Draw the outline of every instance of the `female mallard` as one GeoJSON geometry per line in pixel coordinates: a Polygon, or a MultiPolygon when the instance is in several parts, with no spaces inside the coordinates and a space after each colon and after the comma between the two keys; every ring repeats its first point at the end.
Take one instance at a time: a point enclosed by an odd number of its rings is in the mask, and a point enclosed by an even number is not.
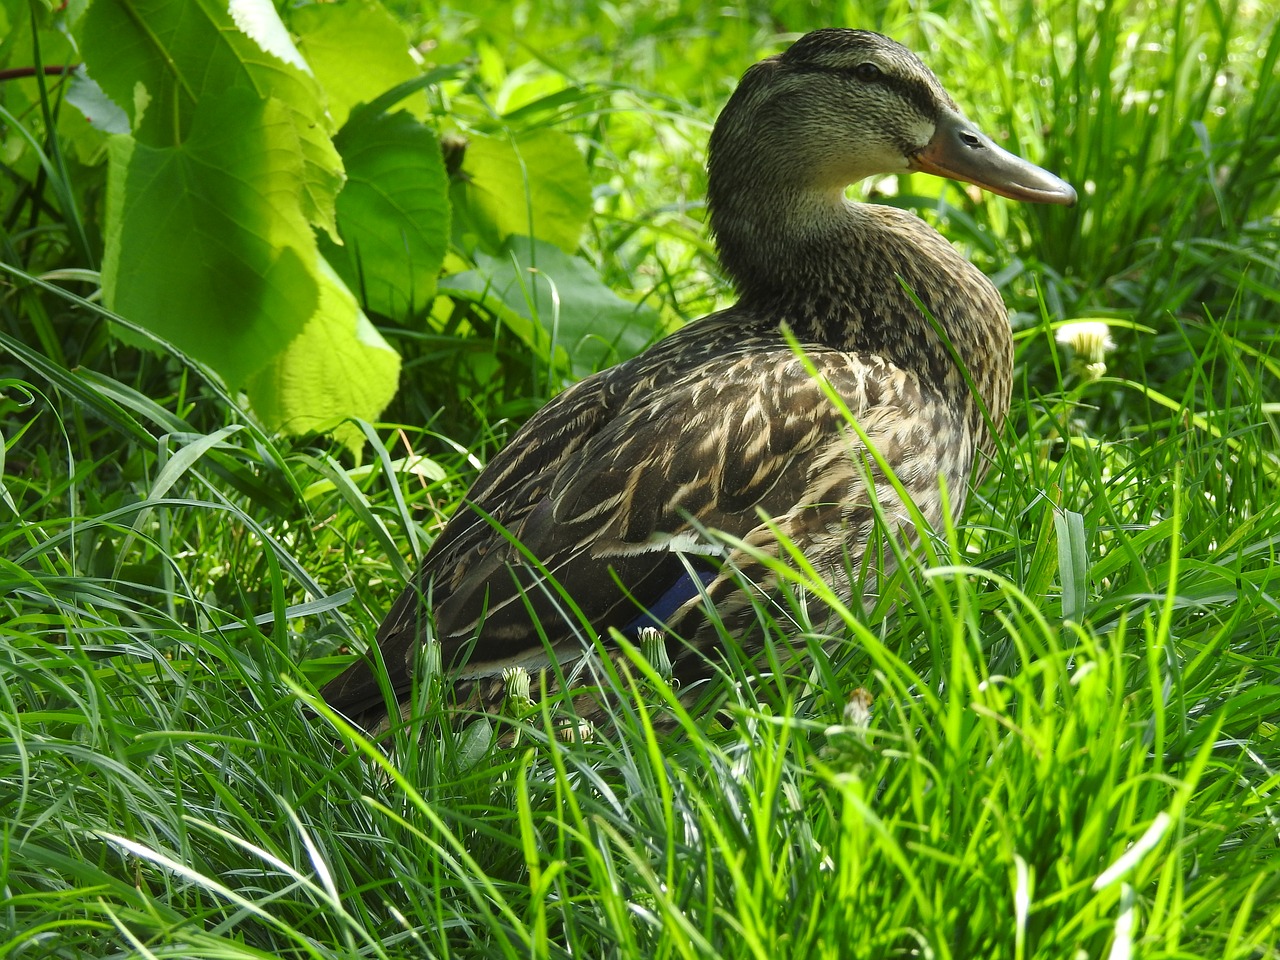
{"type": "MultiPolygon", "coordinates": [[[[484,708],[501,697],[504,668],[561,666],[567,676],[592,658],[580,624],[585,619],[606,642],[612,628],[630,636],[662,622],[678,677],[706,673],[706,654],[720,635],[712,619],[749,636],[754,613],[740,576],[769,593],[773,577],[758,556],[776,550],[780,532],[844,592],[874,530],[873,496],[888,517],[907,517],[894,488],[864,445],[872,444],[931,525],[942,526],[944,484],[953,514],[961,512],[974,460],[993,448],[983,408],[999,430],[1010,401],[1012,348],[1006,308],[992,283],[922,220],[900,209],[847,201],[845,186],[873,175],[923,171],[970,182],[1013,199],[1071,205],[1076,194],[1064,181],[996,146],[962,115],[936,78],[906,47],[872,32],[829,28],[806,34],[784,53],[751,66],[717,121],[709,147],[709,218],[724,267],[741,297],[735,306],[687,325],[643,354],[573,385],[536,414],[484,471],[430,550],[415,580],[393,606],[377,634],[389,689],[406,700],[422,644],[436,641],[460,701],[484,708]],[[826,390],[837,393],[861,427],[855,432],[826,390]],[[784,324],[804,352],[803,360],[783,333],[784,324]]],[[[387,720],[387,706],[373,660],[361,659],[321,691],[330,705],[368,728],[387,720]]]]}

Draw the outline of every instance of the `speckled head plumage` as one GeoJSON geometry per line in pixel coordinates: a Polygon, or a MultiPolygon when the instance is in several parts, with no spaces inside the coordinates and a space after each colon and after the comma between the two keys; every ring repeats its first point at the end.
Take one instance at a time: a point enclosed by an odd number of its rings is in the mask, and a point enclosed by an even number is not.
{"type": "MultiPolygon", "coordinates": [[[[782,53],[749,67],[719,118],[708,149],[712,171],[731,151],[743,149],[743,135],[757,147],[756,158],[765,161],[770,153],[790,157],[790,173],[817,179],[817,185],[841,187],[875,173],[908,172],[908,158],[924,148],[943,110],[956,110],[955,104],[932,72],[911,52],[898,43],[869,31],[828,29],[807,34],[782,53]],[[826,164],[809,159],[830,156],[826,164]]],[[[713,184],[711,202],[715,205],[718,184],[713,184]]],[[[739,173],[737,166],[727,172],[730,178],[739,173]]]]}
{"type": "Polygon", "coordinates": [[[709,158],[711,221],[724,266],[742,297],[734,307],[692,323],[636,357],[571,386],[539,411],[488,464],[379,628],[377,640],[387,675],[381,679],[373,657],[360,660],[321,691],[329,704],[373,730],[389,717],[383,689],[407,702],[423,644],[438,645],[457,703],[488,710],[503,696],[502,671],[512,666],[591,676],[594,649],[582,641],[581,616],[601,639],[661,620],[682,692],[698,689],[726,626],[748,652],[761,646],[752,599],[775,591],[776,561],[795,547],[850,603],[876,589],[876,576],[862,577],[863,557],[880,555],[881,516],[916,538],[910,517],[920,515],[936,527],[960,514],[970,478],[1005,418],[1011,389],[1012,347],[1004,304],[991,282],[924,221],[901,209],[846,201],[844,186],[867,175],[920,170],[967,180],[1020,199],[1062,203],[1075,198],[1066,183],[1000,149],[964,118],[934,75],[903,46],[865,30],[822,30],[749,69],[714,128],[709,158]]]}
{"type": "MultiPolygon", "coordinates": [[[[965,180],[1015,199],[1059,203],[1073,203],[1076,195],[1065,182],[1001,149],[965,117],[932,71],[906,47],[875,32],[825,28],[805,35],[786,51],[751,66],[718,119],[710,141],[708,198],[712,230],[718,238],[724,266],[744,294],[775,280],[770,265],[786,267],[789,253],[812,238],[848,227],[848,209],[842,201],[847,185],[874,175],[922,171],[965,180]]],[[[779,285],[794,285],[793,277],[781,276],[779,285]]]]}

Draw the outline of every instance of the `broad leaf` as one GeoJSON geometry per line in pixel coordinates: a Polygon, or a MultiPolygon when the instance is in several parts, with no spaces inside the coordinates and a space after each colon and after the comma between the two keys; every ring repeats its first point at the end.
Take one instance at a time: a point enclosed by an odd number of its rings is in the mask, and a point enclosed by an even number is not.
{"type": "Polygon", "coordinates": [[[87,73],[82,66],[77,69],[68,86],[66,97],[67,102],[78,110],[94,129],[110,134],[128,134],[130,130],[130,122],[127,114],[117,103],[105,95],[101,88],[87,73]]]}
{"type": "Polygon", "coordinates": [[[107,305],[213,366],[234,388],[294,339],[317,308],[315,236],[299,208],[297,192],[302,163],[289,111],[275,99],[260,99],[254,92],[235,88],[217,97],[207,93],[183,144],[159,148],[122,135],[111,139],[106,248],[102,279],[107,305]]]}
{"type": "Polygon", "coordinates": [[[357,453],[365,440],[357,426],[342,422],[350,418],[375,419],[396,394],[401,359],[370,323],[349,291],[323,261],[318,258],[319,306],[298,336],[262,370],[248,381],[248,394],[253,407],[268,426],[292,433],[328,431],[357,453]]]}
{"type": "Polygon", "coordinates": [[[337,223],[344,247],[321,240],[323,251],[339,274],[370,310],[401,320],[411,318],[430,306],[449,239],[449,214],[448,183],[439,142],[433,131],[402,110],[388,115],[358,108],[335,141],[347,170],[348,180],[337,201],[337,223]]]}
{"type": "MultiPolygon", "coordinates": [[[[313,4],[295,8],[289,13],[290,25],[297,36],[299,49],[327,94],[329,111],[336,126],[345,124],[352,108],[361,103],[369,103],[379,94],[419,75],[421,71],[410,52],[410,44],[403,27],[380,4],[363,0],[359,2],[313,4]]],[[[424,98],[420,95],[405,104],[418,119],[425,119],[428,113],[424,98]]]]}
{"type": "Polygon", "coordinates": [[[440,292],[477,302],[496,313],[532,347],[555,358],[573,377],[581,377],[640,353],[660,332],[657,312],[621,298],[607,287],[587,261],[568,255],[548,243],[523,237],[513,238],[501,257],[477,256],[477,269],[442,278],[440,292]]]}
{"type": "Polygon", "coordinates": [[[584,160],[570,136],[551,129],[536,129],[509,140],[473,135],[469,138],[463,162],[466,184],[463,192],[472,230],[492,249],[496,249],[508,238],[515,235],[530,235],[554,244],[569,254],[577,249],[583,228],[592,212],[590,177],[584,160]]]}
{"type": "MultiPolygon", "coordinates": [[[[115,136],[111,144],[103,286],[108,305],[213,366],[233,388],[247,384],[258,413],[274,427],[297,433],[331,427],[350,417],[375,418],[395,392],[400,360],[373,329],[348,290],[319,254],[313,223],[335,234],[335,197],[342,180],[342,164],[329,138],[323,94],[268,1],[250,0],[180,2],[97,0],[84,24],[84,44],[91,75],[128,117],[131,134],[115,136]]],[[[345,443],[358,448],[360,434],[349,426],[337,431],[345,443]]]]}
{"type": "Polygon", "coordinates": [[[308,220],[332,231],[333,199],[341,185],[341,166],[328,138],[331,129],[321,89],[292,43],[269,0],[163,0],[95,0],[81,26],[83,52],[91,76],[130,119],[133,137],[141,144],[158,149],[179,147],[186,140],[207,97],[221,97],[234,90],[252,90],[259,99],[274,98],[284,106],[296,139],[291,149],[300,153],[304,162],[300,179],[302,211],[308,220]]]}

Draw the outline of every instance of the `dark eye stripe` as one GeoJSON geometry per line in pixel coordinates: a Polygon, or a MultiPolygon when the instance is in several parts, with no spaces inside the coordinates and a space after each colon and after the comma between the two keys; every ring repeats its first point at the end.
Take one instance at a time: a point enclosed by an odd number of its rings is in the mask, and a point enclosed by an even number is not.
{"type": "Polygon", "coordinates": [[[892,90],[915,106],[918,111],[925,117],[931,120],[938,120],[937,98],[933,91],[924,83],[915,79],[911,79],[885,74],[877,81],[892,90]]]}

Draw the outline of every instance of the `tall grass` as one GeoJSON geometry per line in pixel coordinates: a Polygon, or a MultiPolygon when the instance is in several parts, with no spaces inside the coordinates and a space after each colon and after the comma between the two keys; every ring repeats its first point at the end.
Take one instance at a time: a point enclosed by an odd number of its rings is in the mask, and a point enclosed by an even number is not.
{"type": "MultiPolygon", "coordinates": [[[[1277,511],[1232,522],[1212,500],[1222,458],[1261,452],[1256,431],[1233,442],[1190,429],[1144,450],[1111,451],[1090,436],[1064,446],[1050,423],[1007,452],[1020,466],[932,563],[902,582],[893,619],[852,629],[829,666],[812,675],[766,677],[730,694],[732,724],[684,718],[677,735],[655,733],[646,713],[623,712],[591,742],[565,742],[555,734],[559,716],[534,714],[518,748],[477,753],[474,729],[428,708],[422,741],[405,741],[390,758],[309,714],[292,691],[309,687],[297,664],[298,642],[326,629],[372,630],[373,616],[337,595],[303,610],[284,607],[300,558],[277,541],[238,555],[228,575],[269,579],[275,616],[260,628],[235,612],[273,609],[250,598],[210,602],[196,583],[146,604],[125,583],[78,574],[71,539],[40,527],[40,564],[8,563],[5,692],[8,916],[16,955],[313,956],[353,951],[374,956],[933,956],[1273,956],[1280,920],[1275,821],[1276,606],[1270,595],[1277,511]],[[1081,569],[1085,623],[1064,619],[1070,568],[1081,569]],[[869,720],[841,711],[857,687],[874,696],[869,720]],[[168,600],[204,612],[199,630],[164,609],[168,600]]],[[[172,523],[169,561],[185,570],[178,544],[261,533],[245,509],[187,496],[151,504],[172,523]]],[[[324,485],[320,460],[283,457],[293,486],[324,485]]],[[[315,557],[344,548],[339,524],[330,524],[304,552],[315,557]]],[[[334,489],[316,497],[317,517],[340,508],[334,489]]]]}
{"type": "MultiPolygon", "coordinates": [[[[141,354],[106,336],[108,317],[57,289],[93,280],[77,257],[78,206],[39,203],[41,231],[5,236],[0,375],[0,583],[0,955],[19,957],[1076,957],[1258,958],[1279,956],[1280,631],[1274,322],[1277,313],[1276,24],[1262,7],[1137,3],[1055,7],[1045,19],[1025,4],[956,4],[922,17],[908,4],[845,5],[844,23],[885,28],[924,51],[966,110],[1084,188],[1079,213],[1042,213],[918,182],[881,187],[919,202],[998,279],[1016,312],[1020,380],[1013,425],[962,529],[939,532],[930,557],[896,582],[892,614],[869,620],[852,613],[828,656],[811,624],[777,628],[778,670],[758,678],[730,652],[718,716],[685,714],[658,677],[646,676],[587,741],[562,736],[570,704],[547,704],[523,718],[516,744],[489,745],[489,722],[464,723],[425,704],[418,737],[371,745],[325,714],[311,693],[362,642],[476,469],[476,458],[423,415],[369,428],[370,454],[358,468],[320,445],[289,445],[263,434],[211,377],[160,344],[141,354]],[[1063,320],[1104,316],[1118,344],[1098,371],[1054,338],[1063,320]]],[[[621,82],[608,107],[568,117],[594,154],[599,213],[587,248],[620,288],[652,292],[675,317],[699,314],[723,297],[699,224],[697,169],[706,123],[736,74],[783,33],[820,25],[811,6],[778,2],[769,9],[628,4],[584,41],[576,4],[537,10],[547,29],[530,32],[531,4],[444,12],[422,28],[484,56],[489,96],[537,83],[621,82]]],[[[797,611],[761,609],[780,623],[797,611]]]]}

